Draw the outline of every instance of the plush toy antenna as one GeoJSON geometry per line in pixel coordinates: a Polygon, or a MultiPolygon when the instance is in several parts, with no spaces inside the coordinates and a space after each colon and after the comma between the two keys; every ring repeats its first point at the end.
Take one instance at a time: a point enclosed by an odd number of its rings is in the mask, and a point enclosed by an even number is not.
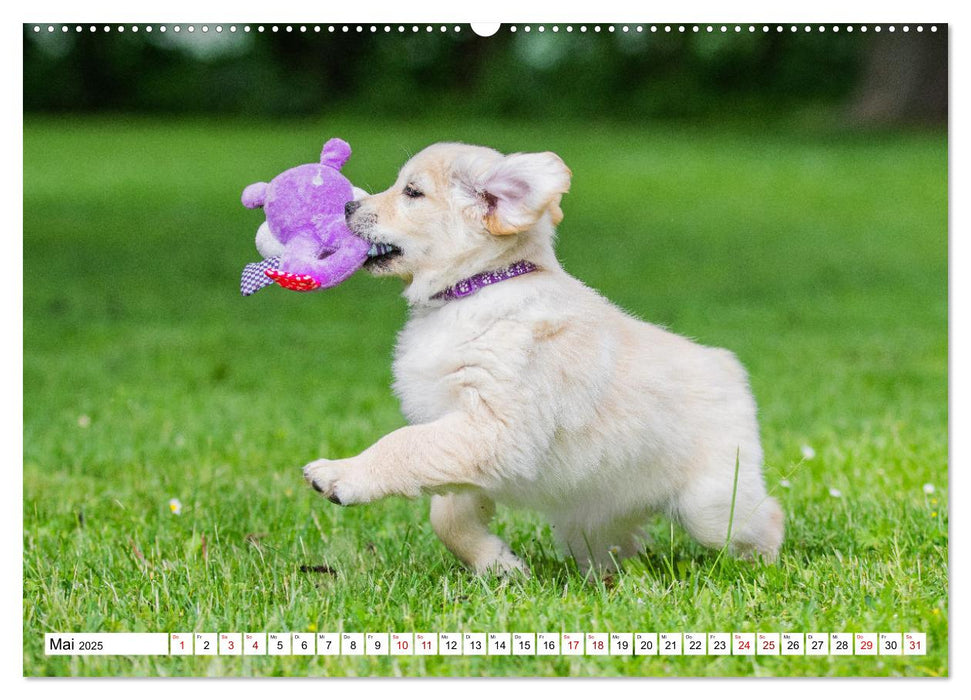
{"type": "Polygon", "coordinates": [[[321,163],[339,170],[349,158],[351,154],[351,149],[348,143],[339,138],[332,138],[325,143],[321,155],[321,163]]]}
{"type": "Polygon", "coordinates": [[[268,184],[264,182],[260,182],[249,185],[245,188],[241,196],[242,204],[247,208],[252,209],[264,206],[265,198],[268,184]]]}

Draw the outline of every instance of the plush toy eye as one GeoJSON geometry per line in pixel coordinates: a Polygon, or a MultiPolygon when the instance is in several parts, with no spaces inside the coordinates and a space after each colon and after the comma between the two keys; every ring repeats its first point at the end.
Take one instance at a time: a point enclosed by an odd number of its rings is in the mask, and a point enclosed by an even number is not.
{"type": "Polygon", "coordinates": [[[409,184],[404,188],[403,193],[405,196],[414,199],[420,198],[424,196],[424,193],[417,189],[413,186],[409,184]]]}

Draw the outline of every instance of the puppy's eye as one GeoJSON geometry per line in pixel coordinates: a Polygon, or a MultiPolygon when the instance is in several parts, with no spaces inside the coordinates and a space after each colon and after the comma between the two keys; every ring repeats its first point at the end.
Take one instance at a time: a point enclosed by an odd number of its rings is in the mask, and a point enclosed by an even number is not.
{"type": "Polygon", "coordinates": [[[405,196],[414,199],[420,198],[424,196],[424,193],[417,189],[413,186],[409,184],[404,188],[403,193],[405,196]]]}

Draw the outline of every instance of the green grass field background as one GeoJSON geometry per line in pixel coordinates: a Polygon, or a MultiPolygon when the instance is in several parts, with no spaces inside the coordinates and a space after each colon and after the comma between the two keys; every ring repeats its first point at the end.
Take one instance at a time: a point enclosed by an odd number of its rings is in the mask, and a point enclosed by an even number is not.
{"type": "Polygon", "coordinates": [[[273,123],[117,118],[26,118],[24,137],[24,672],[28,675],[699,675],[946,675],[948,626],[947,201],[947,145],[945,132],[836,134],[754,126],[725,129],[644,125],[389,122],[338,116],[317,122],[273,123]],[[317,157],[323,140],[338,134],[357,149],[344,172],[366,190],[384,190],[408,155],[437,140],[464,140],[506,150],[554,150],[575,173],[557,248],[566,269],[629,311],[704,343],[732,348],[748,368],[760,408],[768,486],[787,512],[787,539],[777,565],[737,563],[702,548],[662,519],[649,526],[654,542],[610,584],[591,585],[555,550],[547,525],[534,514],[500,509],[496,526],[534,572],[529,580],[479,579],[460,567],[430,532],[426,498],[340,510],[304,486],[299,467],[314,458],[352,456],[404,422],[389,388],[391,350],[406,311],[398,282],[357,275],[337,290],[304,296],[273,288],[245,300],[237,293],[240,267],[257,258],[252,239],[262,216],[238,203],[243,186],[317,157]],[[66,658],[43,655],[42,633],[52,631],[316,631],[924,631],[929,637],[926,657],[814,657],[508,658],[462,657],[66,658]],[[180,515],[169,512],[171,497],[184,504],[180,515]]]}

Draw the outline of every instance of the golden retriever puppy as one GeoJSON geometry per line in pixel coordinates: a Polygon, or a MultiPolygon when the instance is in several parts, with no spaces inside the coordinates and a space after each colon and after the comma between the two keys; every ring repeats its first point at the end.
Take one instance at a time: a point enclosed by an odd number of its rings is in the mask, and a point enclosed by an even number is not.
{"type": "Polygon", "coordinates": [[[561,269],[553,250],[554,227],[562,220],[561,197],[570,188],[571,172],[553,152],[504,155],[489,148],[447,143],[432,145],[407,161],[391,189],[347,204],[349,227],[374,244],[366,268],[374,275],[402,277],[411,315],[399,337],[394,362],[394,388],[410,425],[388,434],[355,458],[313,461],[304,468],[305,479],[335,504],[364,504],[385,497],[431,495],[431,521],[436,534],[454,554],[477,572],[507,572],[525,568],[507,544],[488,530],[496,502],[543,512],[563,548],[587,571],[608,571],[643,547],[640,526],[655,512],[676,519],[699,543],[719,549],[729,540],[734,554],[775,559],[783,538],[783,514],[775,500],[766,495],[756,408],[743,367],[730,351],[702,346],[623,312],[561,269]]]}

